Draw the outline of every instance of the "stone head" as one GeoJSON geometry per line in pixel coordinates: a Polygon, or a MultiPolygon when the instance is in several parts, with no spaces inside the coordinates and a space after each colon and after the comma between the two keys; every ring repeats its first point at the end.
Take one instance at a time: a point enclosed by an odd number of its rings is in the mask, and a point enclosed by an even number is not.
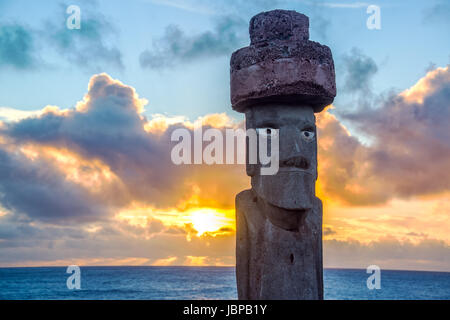
{"type": "Polygon", "coordinates": [[[315,117],[312,107],[284,104],[267,104],[269,105],[251,107],[246,110],[246,129],[255,129],[258,135],[268,132],[277,132],[279,141],[279,171],[274,175],[261,175],[261,163],[253,164],[247,164],[247,173],[251,178],[252,187],[258,196],[262,198],[270,204],[277,207],[290,210],[305,210],[311,208],[315,194],[315,181],[317,177],[317,147],[315,117]]]}
{"type": "Polygon", "coordinates": [[[260,164],[247,164],[247,172],[251,177],[252,189],[266,202],[275,207],[290,210],[307,210],[312,208],[315,195],[315,183],[317,176],[317,141],[315,121],[315,113],[321,112],[324,108],[332,103],[336,95],[335,72],[332,54],[328,47],[309,40],[309,17],[294,11],[274,10],[256,15],[250,22],[250,45],[233,52],[230,63],[230,80],[232,108],[236,111],[245,113],[247,130],[251,128],[263,133],[273,128],[279,130],[279,171],[274,175],[260,175],[260,164]]]}

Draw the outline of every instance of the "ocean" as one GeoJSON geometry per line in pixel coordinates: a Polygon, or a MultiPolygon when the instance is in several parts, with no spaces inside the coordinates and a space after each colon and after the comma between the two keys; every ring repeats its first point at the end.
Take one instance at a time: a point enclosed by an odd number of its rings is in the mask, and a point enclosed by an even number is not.
{"type": "MultiPolygon", "coordinates": [[[[0,268],[0,300],[63,299],[83,299],[102,300],[106,299],[123,300],[133,299],[142,300],[189,299],[237,299],[234,269],[230,267],[81,267],[81,290],[68,290],[66,282],[71,275],[66,273],[66,267],[42,267],[40,268],[0,268]]],[[[366,283],[367,279],[370,275],[365,270],[349,269],[325,269],[324,274],[324,289],[325,299],[339,300],[360,299],[441,299],[450,300],[450,273],[440,272],[403,271],[381,270],[381,289],[368,290],[366,283]]]]}

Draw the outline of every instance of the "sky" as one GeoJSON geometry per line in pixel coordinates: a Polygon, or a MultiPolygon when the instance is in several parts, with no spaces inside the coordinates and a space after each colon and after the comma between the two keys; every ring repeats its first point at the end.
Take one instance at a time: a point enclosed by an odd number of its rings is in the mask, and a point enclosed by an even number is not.
{"type": "Polygon", "coordinates": [[[333,104],[317,116],[319,164],[319,179],[315,191],[324,203],[324,267],[363,268],[375,264],[385,269],[429,270],[450,271],[450,134],[448,127],[450,116],[450,29],[448,1],[405,1],[397,0],[366,2],[349,1],[217,0],[50,1],[0,0],[0,266],[109,265],[234,265],[235,232],[234,196],[250,186],[242,165],[214,165],[176,166],[170,161],[171,133],[176,127],[191,130],[196,123],[222,130],[242,127],[243,116],[231,110],[229,86],[229,61],[232,52],[249,44],[248,21],[257,13],[277,8],[295,10],[310,16],[311,39],[331,47],[335,62],[338,94],[333,104]],[[368,5],[378,5],[381,10],[381,30],[369,30],[366,25],[368,5]],[[81,10],[81,29],[69,30],[66,26],[68,5],[78,5],[81,10]]]}

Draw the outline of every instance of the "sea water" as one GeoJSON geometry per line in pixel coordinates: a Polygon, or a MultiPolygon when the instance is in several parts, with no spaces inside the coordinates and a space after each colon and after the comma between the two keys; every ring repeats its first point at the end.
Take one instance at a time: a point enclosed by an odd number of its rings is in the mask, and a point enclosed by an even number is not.
{"type": "MultiPolygon", "coordinates": [[[[14,299],[18,300],[39,299],[89,299],[96,300],[113,299],[117,300],[134,299],[195,299],[237,299],[235,276],[235,269],[230,267],[81,267],[80,281],[81,285],[81,290],[69,290],[66,283],[71,275],[66,273],[67,267],[43,267],[41,268],[0,268],[0,299],[14,299]]],[[[438,272],[381,270],[381,289],[368,290],[367,279],[370,275],[365,270],[349,269],[324,269],[324,289],[325,299],[450,299],[450,273],[438,272]]]]}

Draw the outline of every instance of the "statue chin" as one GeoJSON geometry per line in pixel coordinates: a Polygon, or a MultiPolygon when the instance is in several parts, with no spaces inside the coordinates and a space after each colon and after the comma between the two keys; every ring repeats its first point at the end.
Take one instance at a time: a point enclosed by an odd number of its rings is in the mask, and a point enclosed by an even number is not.
{"type": "Polygon", "coordinates": [[[260,210],[269,221],[274,225],[280,228],[285,230],[294,232],[298,231],[305,218],[309,211],[307,210],[287,210],[273,205],[269,203],[264,199],[256,195],[258,199],[257,204],[260,210]]]}
{"type": "Polygon", "coordinates": [[[277,174],[272,176],[260,176],[262,175],[253,176],[251,180],[253,189],[259,197],[272,206],[287,210],[308,210],[312,208],[315,195],[315,178],[311,173],[304,171],[281,171],[277,174]]]}

